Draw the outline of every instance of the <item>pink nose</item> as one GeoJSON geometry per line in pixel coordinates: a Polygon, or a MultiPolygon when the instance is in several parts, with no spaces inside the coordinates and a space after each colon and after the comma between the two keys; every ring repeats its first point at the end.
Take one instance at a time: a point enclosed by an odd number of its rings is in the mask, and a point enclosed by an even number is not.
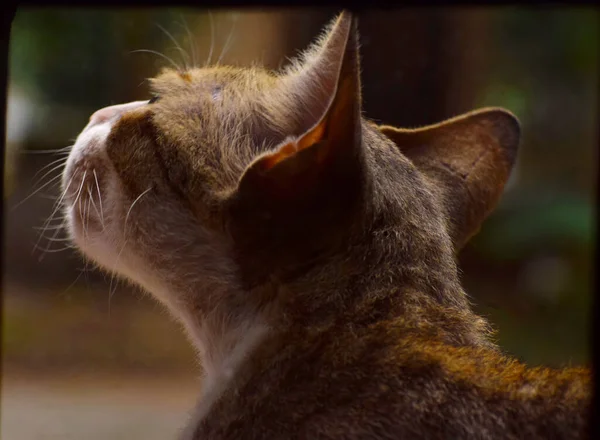
{"type": "Polygon", "coordinates": [[[134,109],[148,104],[148,101],[137,101],[129,103],[111,106],[103,108],[97,111],[91,115],[89,122],[90,125],[94,125],[103,123],[120,116],[126,112],[134,109]]]}

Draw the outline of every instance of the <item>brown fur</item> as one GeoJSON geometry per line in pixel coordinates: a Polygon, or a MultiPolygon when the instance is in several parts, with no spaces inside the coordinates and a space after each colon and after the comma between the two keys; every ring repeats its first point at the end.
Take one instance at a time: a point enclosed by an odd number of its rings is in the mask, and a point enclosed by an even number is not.
{"type": "MultiPolygon", "coordinates": [[[[513,115],[501,109],[484,109],[423,129],[407,130],[373,124],[361,115],[359,60],[355,19],[344,12],[303,59],[279,75],[261,70],[217,67],[161,74],[151,85],[161,100],[124,114],[107,137],[102,185],[113,176],[119,190],[102,240],[123,251],[123,267],[111,268],[151,291],[184,322],[216,387],[205,392],[185,439],[513,439],[586,438],[590,390],[589,371],[577,368],[564,369],[530,368],[502,354],[490,339],[488,324],[472,312],[458,277],[455,255],[498,201],[515,159],[519,138],[519,126],[513,115]],[[132,202],[147,189],[148,195],[133,207],[132,202]],[[116,233],[125,224],[128,236],[116,233]]],[[[80,240],[82,250],[106,266],[92,242],[80,240]]]]}

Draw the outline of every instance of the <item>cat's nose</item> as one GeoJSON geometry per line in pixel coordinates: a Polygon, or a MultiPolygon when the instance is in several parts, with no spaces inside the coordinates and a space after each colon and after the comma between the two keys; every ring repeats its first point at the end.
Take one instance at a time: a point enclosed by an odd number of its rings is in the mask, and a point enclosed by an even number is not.
{"type": "Polygon", "coordinates": [[[125,104],[115,105],[103,108],[97,111],[92,114],[89,121],[89,125],[95,125],[103,123],[113,119],[122,115],[123,113],[148,104],[148,101],[137,101],[128,103],[125,104]]]}

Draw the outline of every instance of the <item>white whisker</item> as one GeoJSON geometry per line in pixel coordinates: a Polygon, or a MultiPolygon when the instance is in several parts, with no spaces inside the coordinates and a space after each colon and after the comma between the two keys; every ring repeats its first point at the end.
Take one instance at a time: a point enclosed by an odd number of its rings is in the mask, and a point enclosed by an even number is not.
{"type": "Polygon", "coordinates": [[[72,283],[63,290],[59,295],[63,295],[67,293],[77,282],[81,276],[82,274],[81,270],[80,272],[72,283]]]}
{"type": "Polygon", "coordinates": [[[116,290],[118,283],[118,279],[114,286],[114,291],[113,288],[113,283],[115,279],[116,269],[118,266],[121,256],[123,252],[126,247],[127,241],[128,240],[124,239],[123,244],[120,249],[112,269],[111,272],[111,277],[109,285],[108,304],[108,315],[110,320],[111,312],[111,301],[114,294],[116,290]]]}
{"type": "Polygon", "coordinates": [[[232,26],[229,34],[225,44],[222,51],[216,64],[219,65],[222,59],[225,55],[229,49],[230,45],[232,41],[238,17],[237,14],[233,14],[232,19],[232,26]]]}
{"type": "Polygon", "coordinates": [[[185,50],[179,47],[171,47],[168,49],[173,49],[179,51],[181,55],[181,57],[183,61],[183,65],[184,69],[181,69],[185,71],[189,70],[189,56],[185,50]]]}
{"type": "Polygon", "coordinates": [[[84,222],[83,211],[81,204],[82,198],[81,196],[82,194],[85,176],[83,179],[82,177],[82,182],[78,193],[75,201],[73,205],[77,204],[78,208],[79,215],[83,232],[83,237],[85,242],[87,236],[84,222]]]}
{"type": "Polygon", "coordinates": [[[61,175],[59,174],[51,179],[43,185],[23,199],[23,200],[18,203],[11,208],[11,211],[13,211],[39,192],[43,189],[47,187],[61,177],[61,175]]]}
{"type": "Polygon", "coordinates": [[[176,45],[175,49],[180,51],[185,69],[185,70],[189,70],[188,64],[189,60],[189,56],[186,52],[179,44],[172,34],[158,24],[156,24],[157,27],[166,34],[166,36],[176,45]]]}
{"type": "Polygon", "coordinates": [[[49,231],[58,229],[62,229],[64,227],[64,223],[61,219],[61,223],[57,225],[52,226],[48,226],[44,228],[40,227],[33,227],[34,230],[43,231],[49,231]]]}
{"type": "Polygon", "coordinates": [[[213,16],[210,10],[208,12],[209,18],[211,37],[211,39],[209,53],[205,66],[210,65],[212,58],[214,48],[215,40],[215,28],[214,23],[213,16]]]}
{"type": "MultiPolygon", "coordinates": [[[[58,249],[49,249],[47,248],[43,250],[44,254],[43,252],[42,257],[46,254],[51,253],[63,252],[63,251],[71,249],[76,249],[75,246],[71,245],[70,246],[66,246],[58,249]]],[[[41,261],[42,258],[41,257],[37,260],[40,261],[41,261]]],[[[42,248],[40,248],[35,249],[38,250],[42,248]]]]}
{"type": "Polygon", "coordinates": [[[111,272],[111,277],[109,286],[108,305],[108,313],[110,319],[111,301],[112,297],[116,291],[116,283],[113,290],[113,283],[115,279],[116,269],[119,263],[122,254],[126,247],[127,241],[127,237],[126,232],[129,216],[133,208],[142,198],[145,195],[152,189],[152,186],[139,195],[132,203],[129,208],[125,218],[124,224],[123,243],[119,251],[111,272]]]}
{"type": "Polygon", "coordinates": [[[50,193],[49,194],[45,193],[39,193],[38,196],[38,198],[48,200],[56,201],[56,194],[50,193]]]}
{"type": "MultiPolygon", "coordinates": [[[[60,162],[60,165],[57,167],[59,168],[67,161],[68,157],[62,157],[60,158],[55,160],[45,165],[32,176],[32,180],[36,178],[39,174],[53,165],[60,162]]],[[[58,168],[54,167],[49,173],[58,168]]],[[[47,172],[40,180],[48,174],[47,172]]]]}
{"type": "Polygon", "coordinates": [[[63,238],[57,238],[54,236],[50,237],[46,237],[46,240],[53,242],[70,242],[70,238],[67,237],[63,238]]]}
{"type": "Polygon", "coordinates": [[[95,169],[92,169],[96,185],[97,191],[98,196],[99,198],[100,216],[103,229],[104,229],[105,225],[104,224],[104,220],[103,207],[101,194],[97,176],[95,169]]]}
{"type": "Polygon", "coordinates": [[[145,195],[150,191],[151,191],[152,187],[150,187],[139,195],[133,202],[128,210],[128,211],[125,218],[124,227],[124,237],[126,233],[126,231],[127,223],[131,212],[136,203],[145,195]]]}
{"type": "Polygon", "coordinates": [[[58,149],[42,150],[20,150],[19,152],[23,154],[48,154],[59,153],[68,154],[72,148],[72,146],[68,146],[63,148],[58,149]]]}
{"type": "Polygon", "coordinates": [[[129,53],[142,53],[140,52],[150,53],[159,56],[163,58],[171,63],[171,65],[175,67],[176,70],[180,72],[184,70],[182,68],[169,57],[159,52],[152,50],[143,49],[139,49],[137,50],[132,51],[129,53]]]}
{"type": "MultiPolygon", "coordinates": [[[[43,226],[44,229],[51,223],[55,215],[62,206],[62,202],[68,191],[75,177],[72,177],[69,181],[64,190],[61,196],[57,200],[54,205],[52,212],[46,221],[43,226]]],[[[34,247],[33,252],[38,248],[39,243],[41,239],[44,235],[44,231],[42,231],[34,247]]],[[[43,258],[43,253],[40,259],[43,258]]],[[[83,186],[83,180],[82,183],[83,186]]]]}
{"type": "Polygon", "coordinates": [[[180,17],[182,21],[182,26],[186,32],[189,40],[190,50],[192,58],[192,66],[193,68],[197,67],[196,56],[196,48],[194,40],[190,30],[184,17],[181,13],[180,17]]]}
{"type": "MultiPolygon", "coordinates": [[[[87,205],[84,201],[84,209],[83,213],[85,222],[85,230],[88,235],[89,235],[89,224],[90,218],[91,202],[91,198],[88,198],[87,203],[87,205]]],[[[89,186],[85,187],[91,195],[91,192],[89,188],[89,186]]]]}
{"type": "MultiPolygon", "coordinates": [[[[49,170],[42,176],[33,184],[34,187],[41,183],[45,178],[58,170],[61,170],[64,166],[64,162],[49,170]]],[[[62,175],[62,172],[60,172],[53,178],[55,178],[62,175]]]]}

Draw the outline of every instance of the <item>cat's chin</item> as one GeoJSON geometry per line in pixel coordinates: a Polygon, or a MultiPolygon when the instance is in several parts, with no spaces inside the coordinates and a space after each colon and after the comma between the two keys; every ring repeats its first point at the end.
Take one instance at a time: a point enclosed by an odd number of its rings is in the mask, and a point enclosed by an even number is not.
{"type": "Polygon", "coordinates": [[[110,131],[111,127],[107,124],[92,127],[88,125],[79,136],[69,156],[63,176],[63,211],[67,228],[72,239],[79,248],[86,254],[91,254],[88,249],[96,247],[103,242],[110,241],[106,234],[112,229],[109,219],[113,217],[111,212],[114,208],[113,195],[107,188],[114,178],[112,170],[104,152],[104,142],[110,131]]]}
{"type": "Polygon", "coordinates": [[[107,246],[107,242],[102,240],[100,236],[94,231],[85,230],[80,221],[75,220],[75,217],[72,216],[67,219],[67,227],[71,240],[84,255],[102,266],[107,266],[107,265],[113,257],[115,253],[107,246]]]}
{"type": "Polygon", "coordinates": [[[119,179],[106,151],[106,142],[115,124],[123,114],[130,110],[146,105],[148,101],[138,101],[131,103],[108,107],[95,112],[90,118],[89,122],[79,135],[69,154],[62,179],[63,193],[61,199],[67,228],[72,240],[82,252],[103,266],[110,268],[118,257],[119,244],[122,240],[118,233],[121,229],[120,221],[122,208],[121,191],[119,179]]]}
{"type": "Polygon", "coordinates": [[[114,265],[118,252],[116,249],[118,246],[119,238],[114,236],[115,227],[102,218],[102,213],[96,213],[89,198],[82,200],[82,204],[77,203],[65,206],[64,211],[65,227],[71,240],[84,255],[102,266],[109,268],[110,265],[114,265]],[[89,209],[83,209],[84,205],[89,209]],[[91,209],[92,212],[87,212],[91,209]]]}

